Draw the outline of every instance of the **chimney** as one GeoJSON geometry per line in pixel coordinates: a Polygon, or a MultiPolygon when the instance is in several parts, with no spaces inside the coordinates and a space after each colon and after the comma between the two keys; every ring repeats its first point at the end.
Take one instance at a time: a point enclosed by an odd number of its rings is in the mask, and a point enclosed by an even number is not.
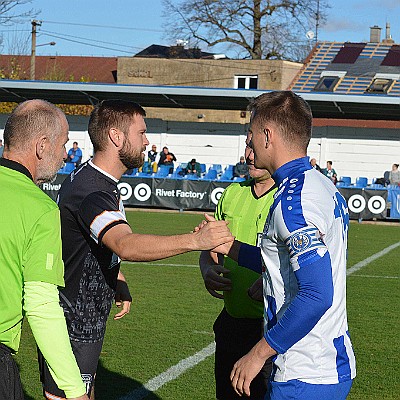
{"type": "Polygon", "coordinates": [[[382,43],[389,44],[393,44],[394,42],[394,41],[391,36],[390,31],[390,23],[388,22],[386,22],[386,35],[385,39],[382,40],[382,43]]]}
{"type": "Polygon", "coordinates": [[[375,25],[372,27],[370,27],[370,42],[373,43],[379,43],[380,41],[381,33],[381,29],[379,26],[375,25]]]}

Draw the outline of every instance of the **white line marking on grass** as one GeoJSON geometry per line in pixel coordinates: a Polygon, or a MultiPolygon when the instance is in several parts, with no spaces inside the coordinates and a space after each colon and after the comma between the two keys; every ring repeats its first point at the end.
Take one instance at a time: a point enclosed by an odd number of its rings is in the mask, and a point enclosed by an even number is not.
{"type": "Polygon", "coordinates": [[[398,242],[388,247],[377,253],[376,253],[360,262],[356,264],[352,267],[347,270],[346,275],[350,275],[355,272],[379,258],[385,255],[391,251],[399,246],[400,246],[400,242],[398,242]]]}
{"type": "Polygon", "coordinates": [[[370,275],[356,274],[352,276],[355,277],[371,278],[375,278],[380,279],[378,278],[386,279],[400,279],[400,276],[388,276],[370,275]]]}
{"type": "MultiPolygon", "coordinates": [[[[167,383],[177,378],[187,370],[194,367],[202,361],[215,353],[215,344],[214,342],[188,358],[182,360],[178,363],[159,375],[153,378],[139,388],[126,395],[119,400],[141,400],[148,396],[152,392],[156,391],[167,383]]],[[[356,264],[347,270],[347,275],[350,275],[372,262],[388,253],[392,250],[400,246],[400,241],[371,256],[356,264]]],[[[196,265],[172,264],[163,264],[159,263],[155,264],[147,263],[140,263],[143,264],[149,264],[153,266],[176,266],[183,267],[181,266],[199,267],[196,265]]]]}
{"type": "Polygon", "coordinates": [[[146,383],[141,387],[133,391],[127,395],[121,398],[120,400],[140,400],[145,398],[149,394],[157,390],[167,383],[177,378],[187,370],[195,366],[208,357],[214,354],[215,350],[215,342],[212,343],[195,354],[194,355],[182,360],[177,364],[171,367],[167,370],[159,375],[153,378],[146,383]]]}
{"type": "Polygon", "coordinates": [[[193,331],[194,334],[198,334],[205,335],[213,336],[214,334],[213,332],[205,331],[198,331],[197,330],[193,331]]]}

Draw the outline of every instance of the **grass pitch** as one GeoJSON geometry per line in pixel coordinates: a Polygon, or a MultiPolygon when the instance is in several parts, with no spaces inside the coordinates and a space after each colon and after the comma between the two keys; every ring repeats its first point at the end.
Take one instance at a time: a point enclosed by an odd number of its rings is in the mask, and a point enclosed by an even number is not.
{"type": "MultiPolygon", "coordinates": [[[[150,381],[157,387],[157,383],[151,380],[186,358],[192,356],[213,342],[212,325],[222,306],[222,302],[210,296],[204,287],[197,264],[199,254],[194,252],[147,264],[143,263],[123,264],[122,269],[128,281],[133,298],[131,313],[119,321],[109,320],[96,383],[96,400],[117,400],[129,394],[132,399],[195,400],[214,400],[213,355],[156,389],[145,396],[139,391],[142,385],[150,381]]],[[[347,300],[350,331],[357,358],[357,375],[349,399],[354,400],[400,399],[399,339],[400,325],[398,316],[400,303],[400,246],[348,276],[348,287],[347,300]]],[[[392,245],[400,241],[400,226],[350,223],[349,239],[348,268],[392,245]]],[[[201,214],[134,211],[128,213],[128,217],[134,232],[161,234],[171,234],[189,232],[202,218],[201,214]]],[[[27,400],[42,399],[36,359],[36,348],[27,323],[25,322],[20,352],[17,356],[27,400]]]]}

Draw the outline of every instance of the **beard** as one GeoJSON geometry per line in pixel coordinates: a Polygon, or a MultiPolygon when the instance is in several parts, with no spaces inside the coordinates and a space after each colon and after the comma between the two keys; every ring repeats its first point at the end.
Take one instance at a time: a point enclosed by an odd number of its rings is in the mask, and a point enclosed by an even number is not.
{"type": "Polygon", "coordinates": [[[135,150],[129,141],[125,137],[122,148],[119,152],[119,156],[120,160],[127,169],[132,169],[141,167],[144,163],[144,154],[141,153],[146,149],[141,149],[141,151],[135,150]]]}
{"type": "Polygon", "coordinates": [[[44,183],[51,183],[55,181],[57,177],[57,174],[60,168],[64,165],[64,161],[63,160],[59,161],[58,159],[52,158],[51,158],[43,165],[37,170],[37,177],[35,182],[38,186],[44,183]]]}

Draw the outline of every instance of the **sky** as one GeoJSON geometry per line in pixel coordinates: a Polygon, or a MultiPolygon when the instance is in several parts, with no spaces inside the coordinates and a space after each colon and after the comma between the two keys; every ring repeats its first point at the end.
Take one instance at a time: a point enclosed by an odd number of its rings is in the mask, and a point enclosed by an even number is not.
{"type": "MultiPolygon", "coordinates": [[[[38,29],[36,55],[114,56],[130,56],[153,44],[170,45],[175,44],[167,41],[164,36],[163,26],[165,22],[162,16],[162,0],[32,0],[31,3],[18,9],[31,8],[40,11],[35,19],[43,21],[38,29]],[[54,46],[47,45],[50,42],[57,42],[54,46]]],[[[376,25],[382,28],[381,38],[385,36],[386,21],[391,24],[391,34],[396,43],[400,43],[400,0],[327,0],[331,6],[328,12],[327,23],[319,28],[318,40],[337,41],[365,42],[369,40],[370,27],[376,25]]],[[[25,22],[12,26],[0,26],[0,34],[3,34],[3,53],[9,53],[8,49],[17,47],[15,43],[25,43],[25,54],[30,54],[31,44],[30,37],[31,23],[29,18],[25,22]]],[[[221,48],[203,48],[203,50],[218,53],[224,52],[221,48]]]]}

